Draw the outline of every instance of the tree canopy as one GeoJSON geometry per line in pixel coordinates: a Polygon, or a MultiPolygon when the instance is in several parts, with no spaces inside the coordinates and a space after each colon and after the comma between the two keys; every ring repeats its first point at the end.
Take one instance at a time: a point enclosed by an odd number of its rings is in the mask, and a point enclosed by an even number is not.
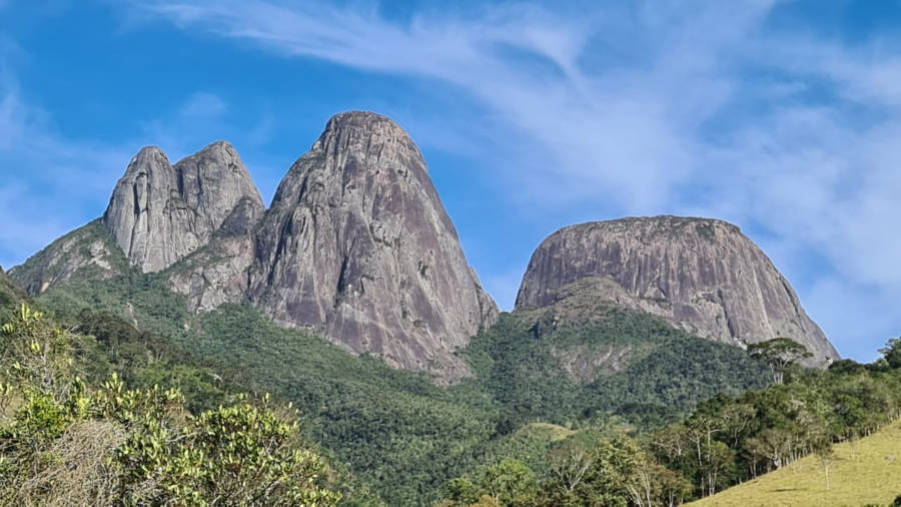
{"type": "Polygon", "coordinates": [[[778,337],[773,339],[757,343],[749,344],[748,351],[751,356],[765,362],[770,368],[775,383],[779,384],[783,383],[785,374],[791,366],[804,359],[812,357],[812,354],[803,345],[785,337],[778,337]]]}

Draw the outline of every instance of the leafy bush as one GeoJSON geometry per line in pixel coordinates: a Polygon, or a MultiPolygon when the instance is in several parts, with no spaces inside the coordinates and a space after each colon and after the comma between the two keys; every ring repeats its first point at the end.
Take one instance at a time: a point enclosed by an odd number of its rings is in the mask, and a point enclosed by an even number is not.
{"type": "Polygon", "coordinates": [[[128,389],[116,373],[98,389],[86,386],[77,373],[78,365],[72,355],[74,336],[44,319],[42,314],[23,305],[15,318],[2,325],[4,380],[2,395],[3,418],[0,429],[0,503],[57,504],[251,505],[336,505],[342,496],[328,488],[329,470],[317,454],[303,445],[295,412],[280,414],[267,398],[255,404],[243,396],[234,403],[195,416],[185,409],[184,398],[177,388],[128,389]]]}

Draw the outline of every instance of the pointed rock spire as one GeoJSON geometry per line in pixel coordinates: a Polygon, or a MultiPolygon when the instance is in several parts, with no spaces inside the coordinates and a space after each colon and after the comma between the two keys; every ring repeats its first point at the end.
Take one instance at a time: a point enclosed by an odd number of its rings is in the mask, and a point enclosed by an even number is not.
{"type": "Polygon", "coordinates": [[[240,202],[247,200],[254,206],[263,209],[262,200],[239,156],[232,146],[224,142],[216,142],[172,166],[164,153],[158,147],[145,147],[131,160],[124,175],[117,183],[102,221],[113,239],[123,250],[130,263],[145,272],[155,272],[166,268],[207,243],[213,234],[225,221],[240,202]]]}
{"type": "Polygon", "coordinates": [[[312,148],[293,165],[278,188],[271,207],[261,223],[256,240],[256,260],[251,271],[250,297],[280,323],[320,329],[328,338],[357,353],[372,353],[401,368],[437,371],[448,382],[469,373],[464,364],[452,354],[482,328],[495,322],[497,309],[466,262],[454,228],[430,180],[421,153],[401,127],[384,116],[366,112],[350,112],[334,116],[312,148]]]}

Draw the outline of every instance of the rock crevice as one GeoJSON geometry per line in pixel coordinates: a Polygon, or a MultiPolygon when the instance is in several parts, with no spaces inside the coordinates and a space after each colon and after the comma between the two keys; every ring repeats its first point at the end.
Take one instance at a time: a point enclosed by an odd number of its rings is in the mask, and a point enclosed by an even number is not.
{"type": "Polygon", "coordinates": [[[260,210],[264,209],[261,197],[236,151],[226,142],[217,142],[173,165],[158,147],[144,147],[130,162],[123,177],[117,183],[102,221],[114,241],[122,249],[130,263],[145,272],[156,272],[167,268],[208,243],[214,234],[242,201],[247,200],[260,210]]]}
{"type": "Polygon", "coordinates": [[[815,363],[823,364],[840,357],[820,329],[803,310],[795,292],[766,255],[735,226],[719,220],[662,216],[587,223],[563,228],[544,240],[532,257],[518,293],[515,308],[520,312],[552,307],[565,314],[568,300],[575,309],[577,300],[609,301],[624,307],[647,311],[699,336],[741,346],[781,336],[789,337],[805,345],[815,355],[815,363]]]}
{"type": "Polygon", "coordinates": [[[420,151],[401,128],[385,116],[363,112],[349,112],[333,117],[310,151],[295,162],[279,186],[271,206],[260,225],[255,244],[256,258],[250,273],[250,298],[281,324],[319,329],[331,340],[356,353],[371,353],[398,367],[436,372],[449,383],[469,373],[467,367],[452,353],[497,318],[497,309],[464,258],[455,230],[431,182],[420,151]]]}

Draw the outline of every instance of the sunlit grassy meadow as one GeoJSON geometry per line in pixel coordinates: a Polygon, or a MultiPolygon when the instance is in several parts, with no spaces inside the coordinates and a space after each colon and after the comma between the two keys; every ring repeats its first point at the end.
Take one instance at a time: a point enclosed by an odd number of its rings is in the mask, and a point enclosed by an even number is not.
{"type": "Polygon", "coordinates": [[[789,466],[692,504],[699,506],[760,506],[847,505],[851,506],[876,505],[889,505],[901,492],[901,423],[897,422],[873,435],[855,442],[853,446],[845,442],[834,447],[835,452],[829,467],[829,487],[827,491],[823,463],[818,456],[809,456],[789,466]]]}

